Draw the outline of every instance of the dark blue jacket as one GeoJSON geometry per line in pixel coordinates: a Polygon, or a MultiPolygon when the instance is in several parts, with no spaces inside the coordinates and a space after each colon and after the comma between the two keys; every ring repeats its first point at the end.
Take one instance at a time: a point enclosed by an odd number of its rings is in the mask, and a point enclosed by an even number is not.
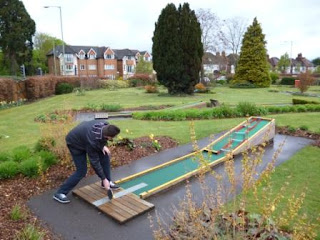
{"type": "Polygon", "coordinates": [[[103,147],[107,144],[107,140],[103,138],[102,130],[105,126],[109,124],[108,122],[99,120],[94,120],[88,121],[83,122],[74,128],[67,134],[66,138],[66,142],[70,150],[73,154],[77,154],[77,150],[79,150],[79,153],[85,151],[88,155],[92,166],[96,173],[102,180],[106,178],[100,163],[100,159],[99,155],[103,154],[103,147]]]}

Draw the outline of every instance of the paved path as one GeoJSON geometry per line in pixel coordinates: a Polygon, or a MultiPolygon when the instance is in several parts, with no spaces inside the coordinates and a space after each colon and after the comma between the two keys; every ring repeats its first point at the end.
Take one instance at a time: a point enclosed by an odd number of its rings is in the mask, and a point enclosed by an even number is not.
{"type": "MultiPolygon", "coordinates": [[[[83,201],[71,195],[71,203],[66,205],[60,204],[53,200],[52,196],[55,190],[51,190],[39,196],[34,197],[29,200],[28,204],[32,211],[52,229],[56,234],[61,235],[62,239],[70,240],[74,239],[81,240],[88,240],[92,239],[97,240],[138,240],[153,239],[148,214],[144,214],[130,221],[123,225],[120,225],[91,206],[83,201]]],[[[186,154],[192,152],[192,147],[190,143],[176,148],[163,151],[155,155],[143,158],[133,162],[129,165],[119,167],[113,171],[113,179],[119,179],[141,171],[186,154]]],[[[164,192],[146,199],[155,205],[155,210],[148,213],[154,218],[157,211],[164,219],[169,221],[173,205],[177,206],[185,194],[185,184],[182,183],[164,192]]],[[[304,138],[276,135],[273,144],[266,147],[266,151],[264,157],[264,166],[271,159],[273,154],[280,144],[287,138],[282,151],[278,158],[277,165],[285,161],[302,148],[313,141],[304,138]]],[[[190,182],[192,191],[194,196],[201,196],[201,190],[198,187],[197,179],[193,178],[190,182]]],[[[77,187],[83,186],[98,180],[97,176],[93,176],[82,180],[77,187]]],[[[235,162],[236,172],[240,172],[241,156],[237,156],[235,162]]],[[[209,143],[209,139],[205,138],[198,142],[200,147],[204,147],[209,143]]],[[[214,168],[217,172],[224,173],[222,164],[214,168]]],[[[207,176],[206,181],[211,184],[213,180],[211,176],[207,176]]],[[[201,202],[201,197],[196,200],[201,202]]]]}

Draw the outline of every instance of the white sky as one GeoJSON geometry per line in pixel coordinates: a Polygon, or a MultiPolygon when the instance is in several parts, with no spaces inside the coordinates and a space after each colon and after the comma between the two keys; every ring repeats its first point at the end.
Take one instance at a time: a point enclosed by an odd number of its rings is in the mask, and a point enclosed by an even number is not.
{"type": "MultiPolygon", "coordinates": [[[[61,39],[60,17],[58,8],[43,8],[43,6],[61,6],[62,12],[63,30],[64,40],[67,44],[77,45],[108,46],[115,49],[126,48],[152,51],[152,38],[155,24],[163,8],[169,3],[173,3],[177,6],[184,1],[148,0],[22,0],[30,16],[36,23],[36,30],[61,39]]],[[[320,0],[188,0],[191,9],[196,10],[200,8],[209,9],[221,19],[231,18],[237,16],[248,19],[248,24],[252,23],[254,16],[258,19],[266,36],[268,55],[279,57],[286,52],[291,56],[291,42],[292,44],[292,57],[296,57],[299,52],[309,60],[320,57],[320,29],[319,25],[320,9],[320,0]]]]}

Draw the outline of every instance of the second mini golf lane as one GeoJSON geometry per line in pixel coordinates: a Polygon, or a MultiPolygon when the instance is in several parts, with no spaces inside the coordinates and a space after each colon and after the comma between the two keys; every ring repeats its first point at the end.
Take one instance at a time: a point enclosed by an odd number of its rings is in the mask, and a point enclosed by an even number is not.
{"type": "Polygon", "coordinates": [[[149,191],[152,191],[160,186],[161,186],[182,177],[187,174],[197,171],[201,166],[199,162],[199,154],[202,154],[203,157],[209,164],[214,165],[215,162],[219,162],[223,160],[228,152],[244,144],[246,140],[252,137],[260,130],[268,126],[272,121],[267,119],[251,118],[250,119],[232,130],[227,134],[220,138],[212,144],[208,145],[207,149],[212,150],[217,153],[209,152],[203,149],[201,152],[197,153],[192,153],[180,158],[177,161],[173,160],[165,164],[140,174],[128,179],[119,180],[118,183],[122,189],[134,189],[133,193],[143,198],[143,194],[149,191]]]}

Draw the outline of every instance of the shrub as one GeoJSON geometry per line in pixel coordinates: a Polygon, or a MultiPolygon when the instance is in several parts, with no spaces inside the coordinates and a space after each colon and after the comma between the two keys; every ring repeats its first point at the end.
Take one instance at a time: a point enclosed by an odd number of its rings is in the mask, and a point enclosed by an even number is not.
{"type": "Polygon", "coordinates": [[[42,162],[40,157],[34,156],[22,162],[21,161],[20,167],[20,171],[24,176],[31,177],[35,177],[39,175],[39,171],[42,171],[43,162],[42,162]]]}
{"type": "Polygon", "coordinates": [[[147,85],[144,87],[146,91],[146,93],[158,93],[159,92],[157,86],[155,85],[147,85]]]}
{"type": "Polygon", "coordinates": [[[152,84],[152,80],[148,74],[135,74],[135,75],[129,78],[128,81],[129,79],[129,84],[131,87],[135,87],[144,86],[150,84],[148,85],[152,84]]]}
{"type": "Polygon", "coordinates": [[[5,161],[7,162],[0,163],[0,179],[6,179],[14,177],[15,175],[19,173],[19,164],[17,162],[11,161],[5,161]]]}
{"type": "Polygon", "coordinates": [[[10,160],[10,155],[6,152],[0,152],[0,164],[1,162],[5,162],[9,160],[10,160]]]}
{"type": "Polygon", "coordinates": [[[257,106],[255,104],[247,102],[239,102],[237,106],[236,107],[236,108],[241,115],[242,116],[253,116],[259,114],[259,112],[257,106]]]}
{"type": "Polygon", "coordinates": [[[45,151],[50,151],[56,144],[55,139],[52,137],[43,137],[39,139],[35,145],[34,149],[36,152],[45,151]]]}
{"type": "Polygon", "coordinates": [[[320,104],[320,102],[307,100],[303,99],[298,99],[294,98],[293,97],[292,102],[294,105],[299,104],[320,104]]]}
{"type": "Polygon", "coordinates": [[[58,83],[56,86],[55,90],[55,94],[58,95],[70,93],[72,92],[74,87],[71,84],[67,83],[58,83]]]}
{"type": "Polygon", "coordinates": [[[291,77],[283,77],[281,80],[280,84],[283,85],[294,85],[295,83],[295,78],[291,77]]]}
{"type": "Polygon", "coordinates": [[[300,81],[297,87],[298,87],[301,93],[303,93],[308,90],[309,87],[315,82],[315,78],[312,76],[311,72],[307,71],[306,73],[302,73],[298,75],[298,77],[300,81]]]}
{"type": "Polygon", "coordinates": [[[14,148],[12,151],[12,160],[16,162],[19,162],[24,161],[24,160],[29,158],[32,154],[30,149],[26,146],[21,146],[14,148]]]}
{"type": "Polygon", "coordinates": [[[39,122],[45,123],[47,120],[47,116],[45,114],[41,114],[37,116],[36,116],[34,120],[34,121],[39,122]]]}
{"type": "Polygon", "coordinates": [[[272,79],[272,84],[275,84],[279,78],[279,74],[275,72],[271,72],[270,75],[271,81],[272,79]]]}
{"type": "Polygon", "coordinates": [[[50,167],[58,162],[57,158],[56,157],[52,152],[46,151],[41,151],[37,153],[35,157],[38,156],[39,156],[41,160],[43,163],[43,169],[41,170],[45,170],[44,171],[50,167]]]}
{"type": "Polygon", "coordinates": [[[121,110],[123,108],[118,104],[101,104],[101,105],[100,109],[104,111],[113,112],[117,112],[121,110]]]}

